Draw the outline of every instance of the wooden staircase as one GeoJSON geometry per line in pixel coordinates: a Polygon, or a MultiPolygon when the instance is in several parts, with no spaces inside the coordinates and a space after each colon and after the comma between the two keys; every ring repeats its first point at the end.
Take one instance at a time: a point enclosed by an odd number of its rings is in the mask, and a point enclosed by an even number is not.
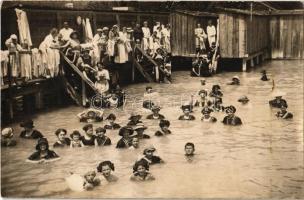
{"type": "Polygon", "coordinates": [[[78,105],[80,105],[85,106],[87,102],[86,103],[87,98],[86,91],[87,89],[92,90],[94,94],[98,94],[98,92],[95,88],[93,84],[88,80],[87,79],[79,69],[67,58],[63,52],[60,52],[61,57],[63,58],[62,60],[64,61],[63,64],[64,75],[62,76],[62,80],[67,92],[70,96],[76,103],[78,105]],[[74,86],[76,85],[72,82],[76,80],[75,79],[77,79],[81,81],[81,85],[74,86]],[[80,87],[81,91],[81,92],[77,90],[77,86],[80,87]],[[75,80],[71,80],[71,79],[73,79],[75,80]]]}
{"type": "MultiPolygon", "coordinates": [[[[143,76],[148,82],[159,82],[159,72],[164,73],[163,69],[161,69],[151,56],[147,55],[142,49],[137,46],[135,46],[133,50],[133,68],[136,67],[136,68],[143,76]],[[140,62],[137,61],[137,56],[142,58],[140,62]]],[[[133,82],[134,80],[134,75],[133,77],[133,82]]]]}

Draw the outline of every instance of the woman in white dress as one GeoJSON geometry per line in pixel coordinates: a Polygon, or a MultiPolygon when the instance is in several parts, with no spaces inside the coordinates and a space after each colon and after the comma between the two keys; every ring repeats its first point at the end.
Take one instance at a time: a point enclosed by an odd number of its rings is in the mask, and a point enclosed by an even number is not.
{"type": "Polygon", "coordinates": [[[197,24],[197,28],[195,30],[195,41],[196,49],[197,53],[200,53],[201,51],[206,49],[205,45],[205,41],[204,41],[207,37],[207,36],[203,29],[202,29],[200,24],[197,24]]]}

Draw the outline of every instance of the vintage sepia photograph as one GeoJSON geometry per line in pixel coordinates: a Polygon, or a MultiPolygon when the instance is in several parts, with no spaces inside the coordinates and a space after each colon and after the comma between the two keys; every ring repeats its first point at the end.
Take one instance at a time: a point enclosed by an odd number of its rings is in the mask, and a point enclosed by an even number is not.
{"type": "Polygon", "coordinates": [[[1,194],[1,198],[76,199],[230,199],[304,199],[304,143],[303,124],[304,26],[304,1],[141,1],[19,0],[1,0],[1,9],[1,194]]]}

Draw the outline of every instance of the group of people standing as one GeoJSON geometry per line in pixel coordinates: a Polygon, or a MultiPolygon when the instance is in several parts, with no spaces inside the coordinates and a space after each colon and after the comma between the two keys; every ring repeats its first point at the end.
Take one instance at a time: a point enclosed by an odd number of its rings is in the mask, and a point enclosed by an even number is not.
{"type": "Polygon", "coordinates": [[[199,23],[197,24],[197,28],[195,28],[195,37],[196,55],[193,61],[191,75],[194,76],[201,76],[206,77],[210,76],[214,73],[216,72],[220,53],[219,52],[219,48],[217,40],[217,31],[215,26],[213,25],[212,20],[208,20],[208,24],[206,28],[206,33],[199,23]]]}

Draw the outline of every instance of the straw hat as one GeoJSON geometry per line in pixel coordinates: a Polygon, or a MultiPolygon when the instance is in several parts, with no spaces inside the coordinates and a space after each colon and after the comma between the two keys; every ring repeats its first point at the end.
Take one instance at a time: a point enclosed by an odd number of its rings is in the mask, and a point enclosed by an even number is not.
{"type": "Polygon", "coordinates": [[[119,136],[123,136],[124,131],[125,132],[129,132],[130,135],[132,135],[134,131],[132,128],[133,127],[126,126],[122,127],[119,131],[119,136]]]}
{"type": "Polygon", "coordinates": [[[142,123],[138,123],[138,125],[137,123],[134,129],[135,130],[140,129],[144,129],[144,130],[148,128],[142,123]]]}
{"type": "Polygon", "coordinates": [[[144,154],[148,151],[150,151],[155,152],[156,150],[156,148],[152,145],[150,145],[144,149],[143,154],[144,154]]]}
{"type": "Polygon", "coordinates": [[[237,76],[233,76],[232,80],[233,79],[235,79],[239,80],[241,79],[237,76]]]}
{"type": "Polygon", "coordinates": [[[1,133],[2,136],[5,137],[12,137],[13,135],[13,129],[10,127],[6,128],[4,128],[1,133]]]}
{"type": "Polygon", "coordinates": [[[132,112],[129,118],[130,121],[132,118],[137,118],[141,119],[142,115],[138,114],[134,112],[132,112]]]}
{"type": "Polygon", "coordinates": [[[9,37],[12,39],[16,39],[17,41],[17,36],[14,34],[13,34],[9,37]]]}

